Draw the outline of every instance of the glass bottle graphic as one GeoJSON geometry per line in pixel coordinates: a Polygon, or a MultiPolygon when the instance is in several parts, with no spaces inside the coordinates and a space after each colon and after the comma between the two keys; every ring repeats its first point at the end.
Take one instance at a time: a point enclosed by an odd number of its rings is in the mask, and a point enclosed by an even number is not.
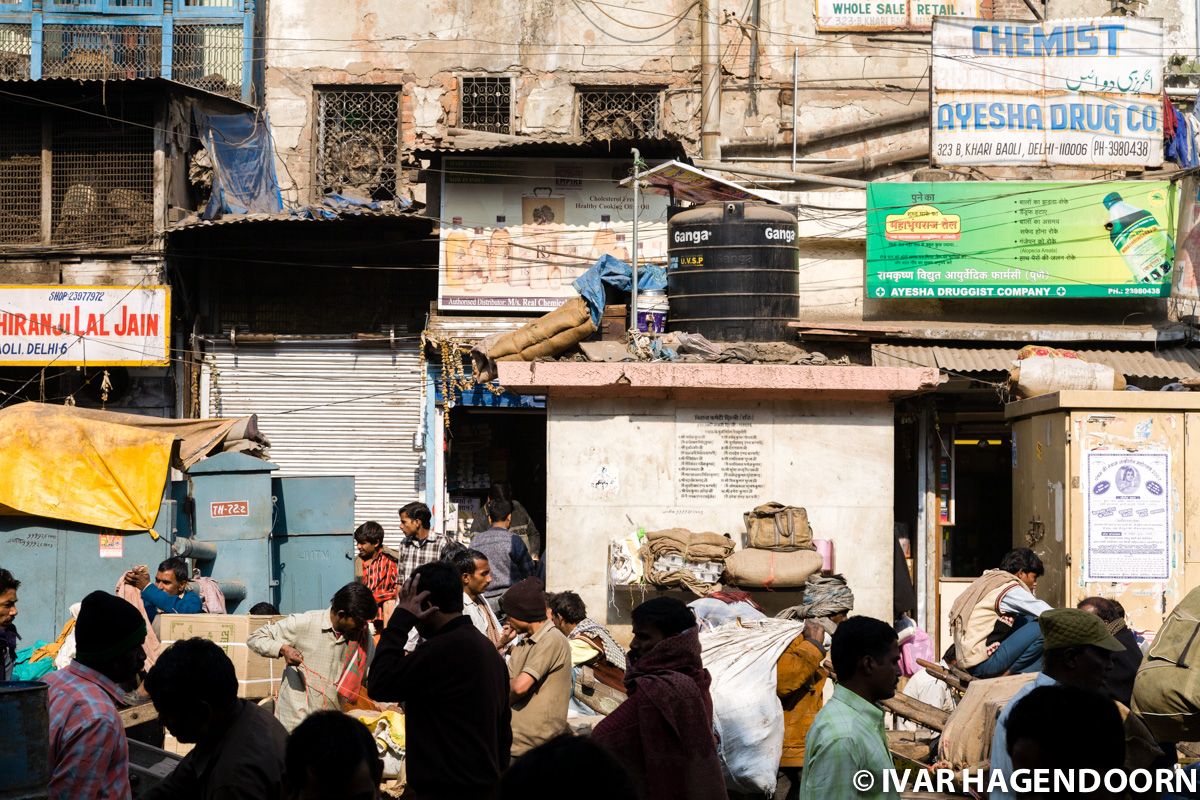
{"type": "Polygon", "coordinates": [[[1151,212],[1137,207],[1123,200],[1119,193],[1114,192],[1104,196],[1103,203],[1110,215],[1110,220],[1105,226],[1114,247],[1121,255],[1136,281],[1143,283],[1159,283],[1171,272],[1174,246],[1171,238],[1151,212]]]}
{"type": "Polygon", "coordinates": [[[606,214],[601,216],[600,228],[596,232],[593,239],[592,250],[590,256],[593,263],[605,254],[611,254],[615,250],[616,236],[611,226],[611,216],[606,214]]]}
{"type": "Polygon", "coordinates": [[[506,226],[506,217],[499,214],[496,218],[496,225],[491,234],[488,250],[491,272],[491,282],[498,284],[508,284],[510,279],[510,259],[511,247],[510,236],[506,226]]]}
{"type": "Polygon", "coordinates": [[[466,232],[461,228],[462,222],[462,217],[453,217],[452,226],[445,240],[445,256],[446,284],[453,286],[460,286],[464,283],[468,257],[469,239],[466,232]]]}
{"type": "Polygon", "coordinates": [[[474,234],[469,247],[468,262],[469,266],[465,273],[465,287],[467,291],[474,292],[482,291],[483,287],[486,282],[488,273],[488,262],[489,248],[488,243],[483,237],[483,227],[476,227],[472,230],[474,234]]]}

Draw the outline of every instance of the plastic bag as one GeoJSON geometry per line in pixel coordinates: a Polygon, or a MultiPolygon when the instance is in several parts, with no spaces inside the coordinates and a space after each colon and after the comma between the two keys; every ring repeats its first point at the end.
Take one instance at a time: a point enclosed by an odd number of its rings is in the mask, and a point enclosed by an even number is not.
{"type": "Polygon", "coordinates": [[[714,709],[714,724],[719,738],[718,753],[726,779],[727,787],[738,792],[771,796],[775,791],[784,738],[784,722],[782,706],[777,696],[777,662],[786,649],[803,631],[803,623],[776,619],[765,619],[760,621],[720,627],[700,634],[703,664],[713,677],[710,691],[714,709]]]}

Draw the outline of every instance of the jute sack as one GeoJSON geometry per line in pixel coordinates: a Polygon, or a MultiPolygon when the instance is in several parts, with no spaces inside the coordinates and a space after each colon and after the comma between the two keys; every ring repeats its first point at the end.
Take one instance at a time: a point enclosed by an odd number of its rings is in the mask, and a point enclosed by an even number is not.
{"type": "Polygon", "coordinates": [[[1132,699],[1132,708],[1158,740],[1175,742],[1200,740],[1200,588],[1192,590],[1172,611],[1158,632],[1136,675],[1132,699]]]}
{"type": "Polygon", "coordinates": [[[748,547],[785,552],[814,548],[812,541],[812,529],[809,523],[806,508],[788,506],[775,502],[770,502],[759,506],[744,514],[748,547]]]}
{"type": "Polygon", "coordinates": [[[1026,673],[990,679],[976,679],[969,684],[963,698],[950,715],[939,742],[939,758],[950,763],[953,769],[973,769],[987,766],[989,762],[991,743],[997,717],[1009,700],[1027,683],[1036,677],[1036,673],[1026,673]]]}
{"type": "Polygon", "coordinates": [[[727,582],[741,587],[776,588],[794,588],[803,586],[808,578],[821,570],[823,563],[821,556],[814,550],[798,550],[790,552],[779,552],[768,550],[747,548],[734,553],[725,560],[725,573],[727,582]]]}

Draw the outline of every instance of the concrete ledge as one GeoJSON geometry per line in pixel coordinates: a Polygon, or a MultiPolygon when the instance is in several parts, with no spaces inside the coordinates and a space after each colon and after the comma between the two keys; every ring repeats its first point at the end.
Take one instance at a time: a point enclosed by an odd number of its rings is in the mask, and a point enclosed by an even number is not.
{"type": "Polygon", "coordinates": [[[821,366],[714,364],[684,364],[664,362],[603,363],[599,362],[499,362],[499,381],[507,390],[522,394],[536,394],[563,397],[670,397],[674,396],[730,398],[733,391],[739,399],[802,397],[812,399],[835,399],[877,401],[933,390],[942,381],[936,369],[853,366],[821,366]]]}

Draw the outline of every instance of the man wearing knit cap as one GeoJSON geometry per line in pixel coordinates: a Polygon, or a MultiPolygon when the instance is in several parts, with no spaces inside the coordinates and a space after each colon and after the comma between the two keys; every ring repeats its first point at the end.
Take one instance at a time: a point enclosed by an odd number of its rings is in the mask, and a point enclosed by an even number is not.
{"type": "MultiPolygon", "coordinates": [[[[1008,718],[1019,701],[1038,687],[1064,685],[1105,694],[1105,684],[1113,655],[1125,651],[1124,645],[1113,636],[1099,617],[1077,609],[1054,609],[1042,613],[1038,620],[1044,642],[1044,670],[1019,690],[1008,702],[997,719],[990,755],[992,769],[1011,776],[1014,766],[1008,752],[1008,718]]],[[[1126,768],[1147,768],[1162,754],[1143,724],[1124,705],[1116,703],[1125,723],[1126,741],[1126,768]]],[[[990,792],[988,800],[1014,800],[1014,793],[990,792]]]]}
{"type": "Polygon", "coordinates": [[[96,590],[83,599],[75,627],[76,651],[74,658],[66,669],[48,674],[43,680],[48,686],[48,699],[51,775],[48,794],[52,800],[106,800],[130,798],[128,745],[117,707],[123,705],[124,685],[132,684],[145,662],[142,645],[146,637],[146,627],[142,616],[132,605],[115,595],[96,590]]]}
{"type": "Polygon", "coordinates": [[[508,624],[521,635],[512,648],[509,660],[510,696],[512,707],[512,754],[514,758],[568,730],[566,720],[572,685],[570,646],[565,636],[549,621],[544,586],[537,578],[527,578],[510,587],[504,594],[501,603],[508,616],[508,624]]]}

